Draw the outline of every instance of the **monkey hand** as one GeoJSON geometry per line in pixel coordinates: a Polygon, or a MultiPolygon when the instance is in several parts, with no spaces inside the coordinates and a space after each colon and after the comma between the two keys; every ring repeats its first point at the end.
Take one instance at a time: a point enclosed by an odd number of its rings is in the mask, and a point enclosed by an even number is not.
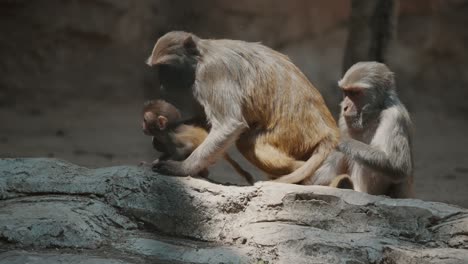
{"type": "Polygon", "coordinates": [[[369,145],[357,140],[349,138],[351,139],[345,139],[340,142],[338,146],[338,150],[348,157],[349,159],[353,159],[362,162],[366,163],[367,165],[371,164],[380,163],[385,159],[386,154],[382,151],[376,148],[374,148],[369,145]],[[368,162],[371,160],[381,160],[376,162],[368,162]]]}
{"type": "Polygon", "coordinates": [[[353,143],[354,145],[353,139],[344,139],[339,143],[338,148],[338,150],[344,154],[347,155],[351,155],[352,153],[351,154],[353,147],[353,143]]]}
{"type": "Polygon", "coordinates": [[[183,162],[171,160],[167,160],[161,161],[161,159],[158,163],[152,164],[152,170],[161,174],[175,176],[184,176],[189,175],[183,171],[183,162]]]}
{"type": "Polygon", "coordinates": [[[351,140],[347,139],[343,139],[338,145],[338,150],[343,153],[346,154],[346,153],[350,151],[349,150],[351,144],[351,140]]]}

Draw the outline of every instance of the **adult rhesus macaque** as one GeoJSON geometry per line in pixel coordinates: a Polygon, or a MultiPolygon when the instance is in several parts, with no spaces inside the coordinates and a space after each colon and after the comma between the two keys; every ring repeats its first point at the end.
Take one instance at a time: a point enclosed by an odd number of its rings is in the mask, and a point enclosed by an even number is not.
{"type": "Polygon", "coordinates": [[[187,175],[194,174],[214,163],[231,144],[235,143],[240,152],[252,163],[278,182],[299,183],[313,174],[338,143],[339,133],[335,122],[320,94],[304,75],[286,56],[260,44],[233,40],[221,40],[201,39],[191,33],[183,32],[169,32],[158,40],[147,62],[150,66],[154,66],[158,68],[161,83],[166,90],[175,89],[186,78],[186,93],[179,96],[192,96],[202,105],[211,126],[210,132],[201,145],[197,147],[189,157],[182,162],[169,160],[160,162],[153,168],[158,172],[171,175],[187,175]]]}
{"type": "Polygon", "coordinates": [[[332,153],[308,183],[328,185],[337,175],[345,173],[350,175],[355,190],[377,195],[385,195],[396,198],[405,198],[413,196],[413,168],[411,138],[412,124],[408,112],[398,98],[395,86],[394,75],[385,64],[374,62],[359,62],[352,66],[338,83],[345,97],[341,103],[341,112],[339,123],[343,141],[339,144],[338,151],[332,153]]]}

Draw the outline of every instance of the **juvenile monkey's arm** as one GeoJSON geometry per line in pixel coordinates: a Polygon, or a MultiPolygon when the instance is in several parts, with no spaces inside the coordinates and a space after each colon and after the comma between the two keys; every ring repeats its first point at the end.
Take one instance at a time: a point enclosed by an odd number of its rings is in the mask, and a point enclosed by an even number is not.
{"type": "Polygon", "coordinates": [[[394,182],[401,182],[408,174],[409,169],[403,153],[394,153],[388,154],[378,148],[353,139],[344,139],[339,145],[339,150],[351,159],[370,167],[375,170],[382,172],[394,182]]]}
{"type": "Polygon", "coordinates": [[[214,163],[237,138],[239,135],[246,127],[245,123],[232,119],[221,125],[213,127],[206,138],[201,145],[197,147],[187,159],[181,162],[173,161],[164,161],[159,163],[152,169],[162,174],[173,175],[195,175],[203,169],[214,163]]]}

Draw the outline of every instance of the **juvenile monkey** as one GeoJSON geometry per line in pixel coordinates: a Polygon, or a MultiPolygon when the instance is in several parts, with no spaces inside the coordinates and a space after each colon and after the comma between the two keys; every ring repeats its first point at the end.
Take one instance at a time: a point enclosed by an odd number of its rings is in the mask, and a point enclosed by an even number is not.
{"type": "MultiPolygon", "coordinates": [[[[154,147],[157,151],[162,152],[162,156],[158,159],[153,161],[152,165],[157,165],[157,163],[168,159],[175,160],[182,160],[186,158],[192,153],[194,149],[202,143],[208,134],[204,128],[199,127],[192,125],[182,124],[181,115],[178,109],[168,102],[161,100],[152,100],[145,103],[143,109],[143,116],[142,129],[145,134],[153,136],[152,142],[154,147]]],[[[226,153],[223,158],[250,184],[254,184],[254,179],[252,175],[246,171],[226,153]]],[[[208,170],[204,169],[197,174],[203,177],[208,177],[208,170]]]]}
{"type": "Polygon", "coordinates": [[[326,184],[338,174],[346,173],[350,175],[355,190],[376,195],[385,195],[395,198],[405,198],[413,196],[413,168],[411,138],[412,124],[408,112],[397,96],[394,79],[394,75],[385,64],[374,62],[359,62],[352,66],[338,83],[345,97],[341,103],[341,113],[339,121],[339,125],[343,139],[339,145],[338,150],[330,155],[327,160],[312,179],[311,184],[326,184]]]}
{"type": "Polygon", "coordinates": [[[298,68],[284,55],[260,44],[226,39],[221,40],[201,39],[191,33],[174,31],[162,36],[157,42],[146,63],[158,69],[161,83],[166,91],[177,89],[184,85],[185,96],[191,96],[202,105],[208,120],[212,127],[208,135],[201,145],[196,148],[188,158],[181,162],[169,160],[159,162],[154,168],[157,172],[173,175],[187,175],[194,174],[214,163],[231,144],[235,143],[240,152],[252,163],[278,182],[299,183],[312,175],[338,143],[339,134],[336,124],[321,95],[298,68]]]}

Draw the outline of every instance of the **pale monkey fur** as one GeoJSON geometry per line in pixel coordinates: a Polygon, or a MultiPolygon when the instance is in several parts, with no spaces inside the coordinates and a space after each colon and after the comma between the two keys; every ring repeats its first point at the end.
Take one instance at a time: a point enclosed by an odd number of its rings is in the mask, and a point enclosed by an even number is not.
{"type": "Polygon", "coordinates": [[[377,195],[385,195],[395,198],[404,198],[413,197],[413,182],[412,133],[412,124],[408,112],[397,96],[393,72],[391,72],[385,64],[374,62],[361,62],[353,65],[345,74],[338,84],[344,91],[356,89],[363,91],[364,104],[359,106],[356,113],[346,114],[348,107],[356,105],[346,97],[341,104],[341,113],[339,121],[339,125],[342,136],[342,141],[339,145],[339,150],[332,153],[308,183],[326,185],[337,175],[345,173],[350,175],[356,191],[377,195]]]}

